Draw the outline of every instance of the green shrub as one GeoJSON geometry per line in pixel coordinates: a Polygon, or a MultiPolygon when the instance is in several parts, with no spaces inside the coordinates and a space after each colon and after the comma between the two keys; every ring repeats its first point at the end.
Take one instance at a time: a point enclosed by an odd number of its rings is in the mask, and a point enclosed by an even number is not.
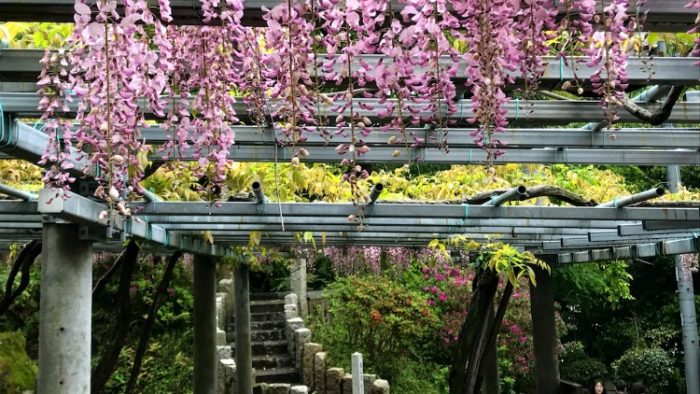
{"type": "Polygon", "coordinates": [[[640,347],[627,350],[621,357],[611,364],[618,378],[631,382],[642,380],[645,384],[649,394],[664,394],[677,391],[677,383],[680,379],[680,374],[674,364],[672,357],[664,349],[657,347],[651,347],[645,348],[640,347]]]}
{"type": "Polygon", "coordinates": [[[37,375],[37,368],[34,362],[30,359],[25,350],[26,341],[23,335],[18,332],[5,332],[0,334],[0,393],[7,393],[9,394],[20,393],[26,390],[35,390],[37,375]]]}
{"type": "Polygon", "coordinates": [[[564,345],[561,355],[560,372],[562,379],[588,386],[596,379],[603,379],[609,377],[608,370],[603,362],[587,355],[582,342],[570,342],[564,345]]]}
{"type": "MultiPolygon", "coordinates": [[[[410,290],[400,283],[382,276],[352,277],[342,279],[328,287],[326,292],[329,303],[329,320],[325,321],[319,316],[312,317],[311,327],[316,339],[323,344],[332,359],[334,366],[349,367],[350,355],[354,352],[362,352],[367,370],[389,380],[392,385],[401,384],[401,379],[412,376],[406,366],[423,360],[429,346],[436,339],[434,334],[439,322],[436,316],[429,307],[426,296],[420,292],[410,290]]],[[[413,391],[420,394],[426,391],[413,391]]],[[[412,391],[400,391],[408,394],[412,391]]]]}

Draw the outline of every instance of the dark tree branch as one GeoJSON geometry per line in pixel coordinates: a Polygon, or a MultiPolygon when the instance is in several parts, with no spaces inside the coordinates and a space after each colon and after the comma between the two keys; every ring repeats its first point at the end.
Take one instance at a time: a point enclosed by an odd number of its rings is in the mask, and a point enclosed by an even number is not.
{"type": "Polygon", "coordinates": [[[116,323],[110,342],[103,351],[99,362],[92,374],[92,383],[91,392],[95,394],[103,392],[105,386],[114,371],[120,353],[124,345],[130,327],[131,311],[130,288],[140,249],[136,242],[132,240],[128,243],[122,255],[124,262],[121,266],[120,279],[119,286],[116,294],[119,307],[116,323]]]}
{"type": "Polygon", "coordinates": [[[4,314],[9,308],[16,298],[19,297],[29,284],[30,280],[30,269],[37,257],[41,254],[42,246],[41,242],[37,240],[33,240],[22,248],[19,254],[13,263],[5,287],[5,291],[3,296],[0,300],[0,315],[4,314]],[[21,270],[21,275],[20,282],[17,288],[13,290],[14,282],[17,275],[21,270]]]}
{"type": "Polygon", "coordinates": [[[491,313],[493,301],[496,293],[498,282],[498,277],[494,271],[487,269],[479,269],[474,283],[474,291],[468,308],[467,317],[460,330],[459,341],[455,348],[450,373],[450,394],[472,394],[468,388],[474,385],[469,379],[468,370],[477,367],[480,361],[474,358],[475,348],[486,341],[486,336],[488,332],[488,321],[487,316],[491,313]]]}
{"type": "Polygon", "coordinates": [[[640,106],[629,98],[623,98],[622,101],[623,106],[630,114],[643,121],[655,126],[660,125],[667,121],[670,116],[674,106],[682,94],[684,89],[684,85],[673,85],[663,104],[660,108],[653,112],[640,106]]]}
{"type": "MultiPolygon", "coordinates": [[[[495,346],[498,334],[504,318],[512,293],[514,289],[510,281],[507,282],[500,300],[499,305],[494,318],[491,325],[485,346],[487,349],[495,346]]],[[[479,374],[482,375],[484,371],[483,372],[483,366],[479,374]]]]}
{"type": "Polygon", "coordinates": [[[129,380],[126,387],[125,394],[131,394],[135,388],[139,373],[141,368],[142,362],[150,336],[151,331],[155,321],[160,304],[161,299],[167,290],[176,264],[182,255],[182,252],[176,251],[169,259],[161,280],[153,295],[153,300],[145,323],[142,329],[141,335],[131,371],[129,380]]]}
{"type": "MultiPolygon", "coordinates": [[[[574,206],[594,206],[599,204],[592,200],[587,200],[580,196],[565,189],[559,187],[548,185],[529,187],[526,195],[519,197],[519,201],[542,197],[546,197],[563,201],[574,206]]],[[[486,192],[483,192],[464,200],[459,201],[458,203],[475,204],[480,205],[488,201],[493,197],[509,190],[507,189],[499,189],[486,192]]]]}
{"type": "Polygon", "coordinates": [[[144,169],[144,173],[142,177],[142,181],[143,180],[149,177],[155,173],[165,162],[161,160],[154,160],[144,169]]]}
{"type": "MultiPolygon", "coordinates": [[[[124,262],[125,256],[129,249],[128,245],[120,254],[109,269],[105,273],[103,276],[99,278],[94,286],[92,293],[93,300],[103,291],[107,284],[111,279],[124,262]]],[[[135,241],[131,240],[130,243],[135,241]]]]}

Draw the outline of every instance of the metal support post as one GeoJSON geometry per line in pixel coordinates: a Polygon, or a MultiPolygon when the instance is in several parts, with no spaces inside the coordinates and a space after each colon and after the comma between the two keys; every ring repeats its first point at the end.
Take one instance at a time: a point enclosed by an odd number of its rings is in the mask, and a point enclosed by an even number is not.
{"type": "Polygon", "coordinates": [[[216,287],[216,267],[212,257],[200,255],[195,255],[194,262],[194,388],[194,394],[216,394],[217,372],[216,333],[216,303],[215,299],[216,287]]]}
{"type": "Polygon", "coordinates": [[[252,351],[250,321],[249,269],[248,264],[239,264],[234,273],[234,287],[235,309],[234,313],[235,323],[235,339],[236,343],[235,352],[236,369],[237,373],[238,394],[252,394],[253,390],[252,351]]]}
{"type": "MultiPolygon", "coordinates": [[[[696,310],[695,307],[695,298],[692,274],[684,264],[681,256],[677,255],[673,257],[675,266],[676,274],[681,322],[685,363],[685,371],[687,394],[700,394],[700,352],[696,310]]],[[[671,191],[677,191],[681,183],[680,170],[678,166],[669,166],[667,170],[667,180],[671,191]]]]}

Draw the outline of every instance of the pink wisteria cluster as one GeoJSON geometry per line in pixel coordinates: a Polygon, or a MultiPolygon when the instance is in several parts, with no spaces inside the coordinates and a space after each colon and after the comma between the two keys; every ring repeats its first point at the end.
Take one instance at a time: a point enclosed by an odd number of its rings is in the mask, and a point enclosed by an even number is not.
{"type": "MultiPolygon", "coordinates": [[[[525,82],[524,97],[537,90],[544,68],[541,58],[550,51],[548,44],[553,31],[568,31],[590,57],[590,65],[599,68],[591,80],[607,111],[618,105],[626,86],[627,0],[611,0],[599,11],[594,0],[570,0],[566,2],[575,12],[556,26],[557,3],[552,0],[333,0],[285,0],[270,9],[263,9],[264,29],[243,26],[244,0],[201,0],[201,26],[173,26],[169,0],[97,0],[96,4],[75,0],[75,30],[65,50],[47,55],[40,81],[45,122],[54,142],[47,150],[42,162],[48,169],[45,180],[50,187],[67,187],[74,179],[67,156],[70,148],[77,149],[100,170],[95,174],[102,183],[98,196],[116,201],[140,190],[146,148],[140,133],[148,115],[168,129],[170,136],[161,153],[167,159],[176,159],[185,152],[195,159],[197,172],[213,186],[223,184],[235,137],[232,126],[243,123],[276,128],[280,144],[294,145],[293,162],[298,162],[310,155],[306,149],[294,146],[315,131],[330,139],[331,131],[349,138],[347,143],[338,144],[335,149],[348,169],[347,182],[363,178],[367,172],[357,162],[372,149],[366,141],[371,132],[392,132],[387,142],[398,147],[425,144],[425,133],[414,133],[419,126],[438,131],[439,145],[448,151],[447,127],[454,123],[457,111],[477,127],[472,136],[492,160],[500,156],[498,134],[508,126],[506,105],[516,78],[525,82]],[[77,101],[77,128],[62,117],[71,99],[77,101]],[[248,107],[246,118],[232,109],[239,99],[248,107]],[[471,97],[471,108],[465,111],[459,100],[464,93],[471,97]]],[[[699,6],[695,0],[688,7],[699,6]]]]}
{"type": "MultiPolygon", "coordinates": [[[[687,32],[691,34],[700,33],[700,0],[691,0],[686,6],[686,8],[698,10],[698,14],[695,21],[695,25],[692,29],[687,32]]],[[[700,56],[700,34],[695,40],[693,49],[691,55],[694,56],[700,56]]]]}
{"type": "MultiPolygon", "coordinates": [[[[321,249],[319,254],[324,256],[330,260],[336,273],[342,276],[365,273],[378,274],[382,272],[383,267],[393,270],[403,271],[409,269],[414,261],[447,264],[449,260],[442,252],[432,248],[420,248],[416,249],[403,247],[380,247],[376,246],[368,247],[340,247],[330,246],[321,249]]],[[[307,250],[302,254],[297,250],[296,254],[305,256],[312,265],[317,256],[307,250]]],[[[460,260],[460,264],[465,264],[467,258],[466,254],[460,260]]]]}

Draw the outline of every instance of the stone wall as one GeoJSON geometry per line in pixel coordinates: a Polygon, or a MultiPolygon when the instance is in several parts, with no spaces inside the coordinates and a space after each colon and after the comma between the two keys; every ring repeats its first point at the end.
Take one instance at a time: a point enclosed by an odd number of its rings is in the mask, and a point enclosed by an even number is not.
{"type": "MultiPolygon", "coordinates": [[[[320,344],[312,342],[312,333],[305,325],[303,319],[299,316],[297,295],[293,293],[285,297],[286,336],[289,354],[295,362],[295,366],[298,370],[303,384],[312,392],[319,394],[352,394],[352,377],[340,368],[333,368],[328,362],[328,356],[320,344]]],[[[364,394],[389,394],[389,385],[387,381],[379,379],[374,375],[364,373],[363,377],[364,385],[364,394]]],[[[267,391],[259,393],[274,394],[278,391],[267,391]]],[[[285,394],[291,392],[286,390],[285,394]]]]}
{"type": "Polygon", "coordinates": [[[216,309],[217,331],[216,335],[217,353],[219,361],[217,368],[217,394],[237,394],[236,379],[236,365],[233,356],[231,346],[226,345],[226,334],[225,329],[232,315],[233,303],[233,284],[231,279],[223,279],[219,281],[218,291],[216,294],[216,309]]]}

